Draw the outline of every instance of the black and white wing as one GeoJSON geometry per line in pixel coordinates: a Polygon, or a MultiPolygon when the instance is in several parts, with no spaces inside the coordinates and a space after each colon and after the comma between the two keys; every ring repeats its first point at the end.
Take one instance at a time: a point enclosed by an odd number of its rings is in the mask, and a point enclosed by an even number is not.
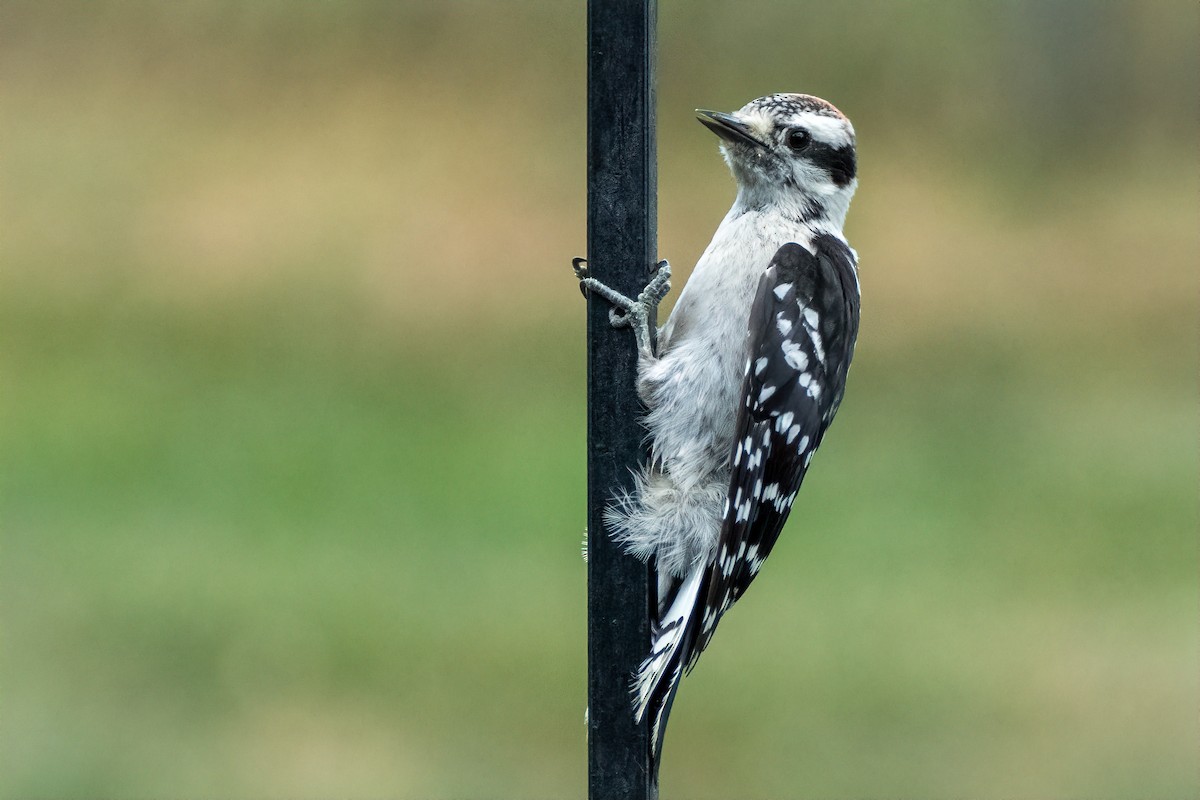
{"type": "Polygon", "coordinates": [[[697,594],[692,618],[700,623],[685,655],[689,670],[708,643],[720,619],[754,579],[779,536],[812,457],[841,402],[858,329],[859,293],[854,254],[842,239],[827,233],[813,238],[814,253],[793,242],[778,249],[760,282],[749,320],[749,358],[743,385],[731,460],[732,473],[716,555],[697,594]]]}

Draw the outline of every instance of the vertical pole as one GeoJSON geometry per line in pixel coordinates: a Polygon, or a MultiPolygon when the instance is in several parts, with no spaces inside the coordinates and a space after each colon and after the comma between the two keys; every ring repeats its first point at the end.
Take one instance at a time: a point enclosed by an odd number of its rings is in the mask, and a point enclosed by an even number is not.
{"type": "MultiPolygon", "coordinates": [[[[610,540],[603,523],[603,509],[619,488],[630,486],[630,471],[642,462],[644,432],[637,423],[641,408],[635,393],[636,349],[631,330],[611,328],[608,303],[595,296],[588,303],[588,612],[589,800],[657,800],[656,777],[652,768],[649,725],[633,722],[630,688],[632,674],[649,651],[652,569],[624,553],[610,540]]],[[[627,296],[636,296],[647,282],[657,258],[655,107],[654,67],[657,0],[588,0],[588,267],[594,277],[627,296]]]]}

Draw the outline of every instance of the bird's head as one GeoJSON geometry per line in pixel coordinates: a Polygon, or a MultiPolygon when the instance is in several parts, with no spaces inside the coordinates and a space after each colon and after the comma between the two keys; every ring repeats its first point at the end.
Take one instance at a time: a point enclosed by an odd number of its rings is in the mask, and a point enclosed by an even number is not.
{"type": "Polygon", "coordinates": [[[816,97],[802,94],[774,94],[755,99],[734,113],[697,110],[699,120],[722,139],[721,149],[739,186],[738,203],[751,208],[774,207],[805,222],[828,221],[840,230],[857,184],[856,169],[855,133],[850,121],[830,103],[816,97]]]}

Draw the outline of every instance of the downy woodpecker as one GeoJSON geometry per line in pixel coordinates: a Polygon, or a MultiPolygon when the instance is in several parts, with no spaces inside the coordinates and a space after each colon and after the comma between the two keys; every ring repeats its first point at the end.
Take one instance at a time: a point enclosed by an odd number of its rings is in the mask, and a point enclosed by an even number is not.
{"type": "Polygon", "coordinates": [[[646,318],[669,289],[669,266],[664,262],[638,299],[626,298],[589,276],[582,259],[575,264],[582,288],[611,302],[613,325],[631,325],[638,341],[638,393],[645,404],[651,454],[631,493],[615,499],[605,513],[607,531],[632,555],[654,561],[658,574],[658,618],[654,620],[652,649],[633,679],[633,710],[639,722],[650,714],[656,762],[660,754],[665,719],[683,671],[692,667],[709,642],[720,619],[754,579],[778,538],[811,460],[840,404],[860,322],[857,258],[841,232],[856,185],[855,133],[849,120],[829,102],[804,94],[775,94],[756,99],[733,113],[698,110],[698,119],[721,139],[720,149],[737,182],[737,197],[697,264],[666,323],[658,330],[656,352],[646,318]]]}

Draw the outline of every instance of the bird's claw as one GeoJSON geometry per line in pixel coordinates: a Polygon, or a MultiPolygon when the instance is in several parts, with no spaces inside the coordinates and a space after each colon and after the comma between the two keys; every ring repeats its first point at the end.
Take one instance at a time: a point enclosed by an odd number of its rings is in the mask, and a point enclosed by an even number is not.
{"type": "Polygon", "coordinates": [[[585,299],[590,297],[589,292],[585,285],[584,281],[591,276],[587,267],[587,259],[578,257],[572,259],[572,265],[575,275],[580,281],[580,290],[585,299]]]}
{"type": "Polygon", "coordinates": [[[652,269],[653,277],[639,296],[638,300],[648,302],[655,308],[669,292],[671,288],[670,279],[672,270],[667,260],[660,260],[652,269]]]}
{"type": "Polygon", "coordinates": [[[630,299],[590,276],[586,259],[576,257],[572,262],[573,269],[580,282],[580,288],[585,298],[589,298],[593,292],[607,300],[614,307],[609,310],[610,323],[614,328],[633,327],[639,348],[651,352],[649,317],[670,290],[671,267],[667,261],[660,261],[652,267],[654,275],[636,299],[630,299]]]}
{"type": "Polygon", "coordinates": [[[635,300],[625,303],[620,303],[610,310],[610,320],[614,327],[628,327],[631,323],[631,316],[635,318],[648,317],[649,311],[656,308],[669,291],[671,287],[669,280],[670,276],[670,267],[666,261],[661,261],[654,267],[655,275],[635,300]]]}

